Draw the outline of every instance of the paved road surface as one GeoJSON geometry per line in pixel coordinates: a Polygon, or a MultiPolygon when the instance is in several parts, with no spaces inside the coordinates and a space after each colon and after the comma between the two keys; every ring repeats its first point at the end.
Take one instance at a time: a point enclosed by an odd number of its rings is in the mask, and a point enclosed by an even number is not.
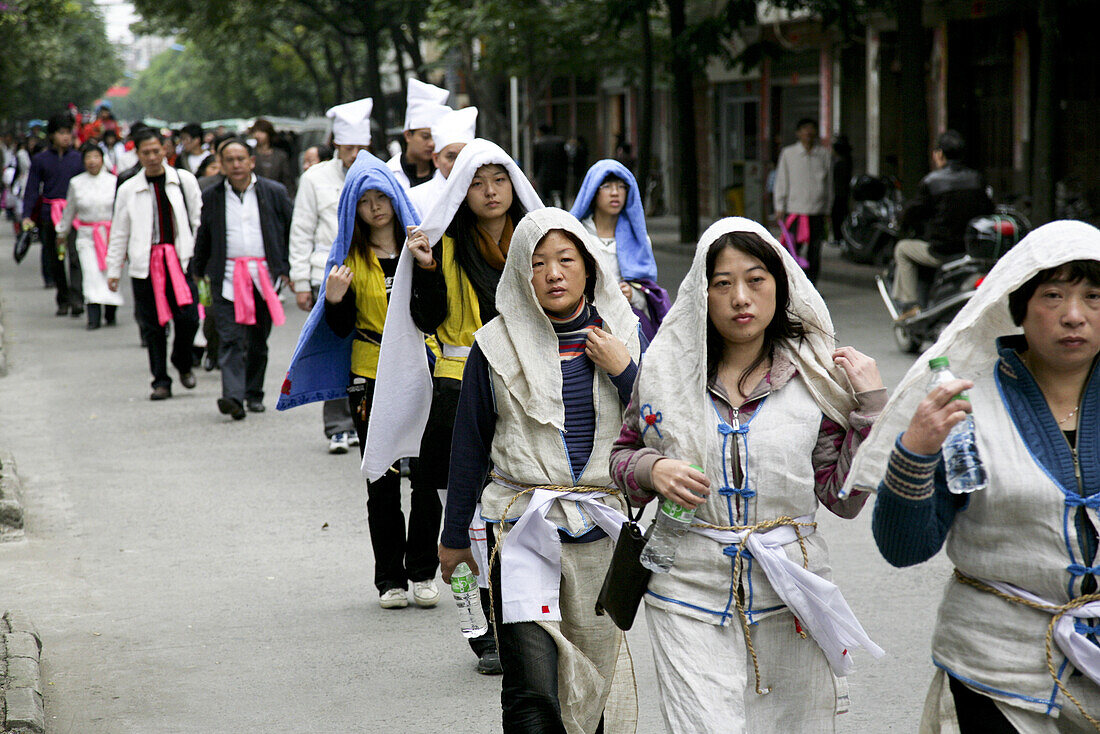
{"type": "MultiPolygon", "coordinates": [[[[317,405],[229,422],[214,409],[220,391],[217,374],[199,373],[199,386],[164,403],[148,402],[149,373],[128,306],[116,328],[86,333],[82,320],[54,317],[52,293],[41,288],[35,251],[19,268],[11,260],[11,237],[0,235],[0,292],[4,300],[10,375],[0,379],[0,445],[16,455],[23,479],[27,540],[0,545],[0,608],[23,608],[42,632],[46,710],[50,734],[309,731],[314,732],[499,732],[499,678],[478,677],[449,603],[432,610],[383,611],[377,606],[357,456],[329,457],[317,405]]],[[[930,626],[949,567],[942,558],[916,569],[895,571],[879,558],[869,532],[870,511],[850,523],[819,515],[833,550],[834,574],[868,631],[890,654],[881,662],[857,655],[858,671],[850,678],[853,712],[839,719],[840,732],[914,731],[932,669],[928,653],[930,626]]],[[[842,340],[879,358],[888,384],[895,384],[910,362],[895,352],[887,322],[870,285],[869,272],[829,257],[822,285],[842,340]]],[[[649,646],[643,619],[629,637],[642,698],[640,732],[661,732],[649,646]]],[[[305,314],[288,309],[288,325],[274,330],[267,384],[271,408],[305,314]]],[[[674,284],[686,269],[687,257],[661,253],[662,280],[674,284]]]]}

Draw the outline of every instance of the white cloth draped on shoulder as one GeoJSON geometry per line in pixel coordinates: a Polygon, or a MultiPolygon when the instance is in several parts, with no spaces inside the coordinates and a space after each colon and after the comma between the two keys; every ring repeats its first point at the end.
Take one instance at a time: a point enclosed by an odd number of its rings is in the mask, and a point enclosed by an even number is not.
{"type": "Polygon", "coordinates": [[[787,312],[805,327],[806,337],[784,345],[813,398],[826,416],[846,428],[849,414],[857,405],[847,377],[834,363],[832,356],[835,346],[833,324],[823,299],[791,256],[760,223],[741,217],[730,217],[715,222],[703,233],[690,269],[682,282],[675,302],[650,345],[638,377],[637,393],[639,401],[662,413],[660,450],[663,455],[689,461],[707,470],[711,409],[707,395],[706,313],[708,309],[707,298],[706,258],[709,248],[722,235],[739,232],[756,234],[779,253],[786,271],[790,296],[787,312]]]}
{"type": "MultiPolygon", "coordinates": [[[[395,276],[381,344],[375,393],[362,465],[363,474],[370,481],[376,481],[398,458],[418,456],[420,442],[428,417],[432,395],[432,381],[423,335],[413,322],[410,307],[414,258],[407,247],[403,247],[395,276]]],[[[439,242],[465,197],[475,173],[482,165],[497,164],[507,169],[514,193],[527,212],[542,208],[542,203],[530,182],[512,158],[494,142],[479,138],[468,144],[459,154],[439,198],[421,223],[420,230],[426,234],[432,246],[439,242]]]]}
{"type": "Polygon", "coordinates": [[[1028,235],[994,266],[978,288],[975,295],[945,329],[938,340],[911,367],[890,399],[869,435],[856,454],[844,488],[845,492],[855,489],[875,492],[885,472],[889,457],[899,434],[906,429],[918,405],[925,397],[930,376],[929,359],[941,356],[949,357],[953,374],[962,379],[972,379],[980,374],[986,374],[998,358],[995,341],[998,337],[1022,333],[1012,320],[1008,307],[1008,295],[1040,272],[1070,261],[1099,259],[1098,242],[1100,234],[1095,227],[1081,221],[1057,221],[1039,227],[1028,235]]]}

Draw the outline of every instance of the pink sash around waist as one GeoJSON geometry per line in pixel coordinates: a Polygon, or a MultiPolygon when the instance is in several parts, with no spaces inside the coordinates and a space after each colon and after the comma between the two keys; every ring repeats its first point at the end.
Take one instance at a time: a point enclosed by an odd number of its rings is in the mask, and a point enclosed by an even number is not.
{"type": "Polygon", "coordinates": [[[252,278],[248,267],[250,262],[256,261],[260,285],[260,290],[275,326],[285,324],[285,315],[282,305],[274,288],[264,258],[252,257],[231,258],[234,263],[233,278],[235,319],[238,324],[249,325],[256,325],[256,305],[254,295],[252,278]]]}
{"type": "Polygon", "coordinates": [[[61,221],[66,203],[66,199],[62,198],[55,199],[43,198],[41,203],[49,205],[50,209],[50,218],[55,229],[61,221]]]}
{"type": "Polygon", "coordinates": [[[163,327],[172,317],[167,297],[167,286],[170,279],[177,306],[182,307],[193,303],[192,293],[183,272],[177,252],[173,244],[163,243],[152,246],[149,269],[154,294],[154,298],[159,324],[163,327]]]}
{"type": "Polygon", "coordinates": [[[73,226],[78,228],[83,227],[91,227],[93,239],[99,270],[106,271],[106,257],[111,225],[111,220],[99,221],[85,221],[78,219],[73,219],[73,226]]]}

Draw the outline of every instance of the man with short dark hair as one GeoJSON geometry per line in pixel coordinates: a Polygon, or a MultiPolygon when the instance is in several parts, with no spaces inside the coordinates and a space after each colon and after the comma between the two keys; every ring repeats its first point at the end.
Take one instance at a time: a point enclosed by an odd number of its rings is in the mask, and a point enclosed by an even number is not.
{"type": "Polygon", "coordinates": [[[901,228],[923,231],[922,238],[901,239],[897,244],[894,252],[896,267],[892,294],[900,307],[902,320],[919,313],[919,266],[936,267],[965,251],[965,230],[970,219],[993,212],[993,204],[988,195],[982,175],[961,162],[966,148],[964,138],[955,130],[948,130],[940,135],[932,152],[932,159],[935,170],[925,176],[919,184],[917,196],[905,206],[900,221],[901,228]]]}
{"type": "Polygon", "coordinates": [[[805,245],[807,265],[806,272],[811,282],[816,283],[820,271],[822,242],[825,230],[825,217],[831,211],[833,190],[832,179],[832,161],[829,151],[818,143],[818,125],[813,119],[803,118],[796,125],[797,142],[782,149],[777,165],[773,195],[777,221],[787,229],[797,245],[805,245]]]}
{"type": "MultiPolygon", "coordinates": [[[[72,148],[72,119],[67,111],[52,116],[47,123],[47,131],[50,147],[33,156],[24,193],[23,206],[23,227],[30,228],[37,224],[42,245],[42,259],[43,275],[51,279],[57,290],[56,300],[58,317],[68,314],[79,318],[83,313],[82,273],[75,249],[57,241],[56,228],[62,217],[70,180],[84,171],[81,155],[72,148]],[[66,272],[66,260],[68,264],[68,278],[66,272]]],[[[75,236],[70,236],[68,244],[75,244],[75,236]]]]}
{"type": "Polygon", "coordinates": [[[210,187],[203,194],[202,214],[191,271],[194,276],[210,278],[215,324],[219,339],[218,363],[221,368],[222,396],[217,402],[220,412],[237,420],[245,419],[247,412],[263,412],[263,385],[268,358],[267,342],[272,326],[284,324],[285,316],[274,285],[276,279],[281,286],[289,282],[288,246],[292,207],[285,185],[256,175],[254,151],[243,139],[233,138],[221,143],[217,149],[224,184],[210,187]]]}
{"type": "Polygon", "coordinates": [[[180,133],[181,152],[177,159],[176,167],[196,175],[200,165],[210,153],[203,148],[203,131],[201,125],[197,123],[191,123],[184,126],[180,133]]]}
{"type": "Polygon", "coordinates": [[[202,202],[198,183],[191,173],[165,165],[164,140],[158,131],[146,127],[133,136],[142,170],[118,188],[107,254],[107,277],[110,290],[117,291],[124,261],[128,260],[134,295],[135,314],[148,352],[153,381],[152,401],[171,398],[171,380],[167,371],[167,321],[174,321],[174,335],[171,362],[179,371],[181,385],[190,390],[197,384],[192,370],[192,343],[198,328],[197,291],[186,270],[194,250],[194,233],[200,222],[202,202]]]}

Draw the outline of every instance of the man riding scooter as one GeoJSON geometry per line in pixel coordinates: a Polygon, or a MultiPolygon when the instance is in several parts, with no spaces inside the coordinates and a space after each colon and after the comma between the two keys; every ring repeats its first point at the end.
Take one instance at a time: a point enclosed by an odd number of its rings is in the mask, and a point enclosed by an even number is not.
{"type": "Polygon", "coordinates": [[[963,254],[965,250],[964,237],[968,222],[973,218],[993,212],[994,206],[987,193],[982,175],[961,162],[965,147],[964,139],[957,131],[948,130],[940,135],[932,152],[932,158],[935,169],[921,180],[916,198],[907,204],[902,214],[900,223],[902,230],[924,231],[924,239],[901,239],[894,250],[896,268],[892,294],[900,312],[898,322],[912,317],[920,312],[919,282],[919,267],[938,267],[945,262],[963,254]]]}

